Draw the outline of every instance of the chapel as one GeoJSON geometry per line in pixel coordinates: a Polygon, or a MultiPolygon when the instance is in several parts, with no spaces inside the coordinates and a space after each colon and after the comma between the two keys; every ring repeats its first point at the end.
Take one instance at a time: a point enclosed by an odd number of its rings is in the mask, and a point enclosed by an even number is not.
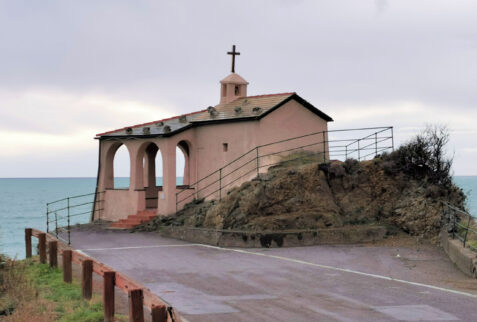
{"type": "Polygon", "coordinates": [[[96,205],[102,211],[93,211],[96,218],[115,222],[112,227],[129,228],[158,215],[170,215],[181,209],[189,202],[202,199],[220,199],[232,188],[265,172],[272,161],[284,155],[277,152],[292,151],[298,147],[323,154],[323,160],[327,159],[328,123],[333,119],[294,92],[248,96],[248,82],[235,71],[235,57],[240,54],[233,45],[232,51],[227,53],[232,56],[231,73],[220,81],[219,102],[201,110],[169,118],[126,127],[96,135],[99,145],[99,165],[96,191],[102,195],[96,205]],[[130,183],[128,189],[119,189],[114,187],[114,160],[116,152],[122,145],[126,146],[130,159],[130,183]],[[184,155],[185,161],[182,184],[178,185],[176,175],[176,151],[178,147],[184,155]],[[155,160],[159,155],[162,159],[162,185],[157,181],[155,160]]]}

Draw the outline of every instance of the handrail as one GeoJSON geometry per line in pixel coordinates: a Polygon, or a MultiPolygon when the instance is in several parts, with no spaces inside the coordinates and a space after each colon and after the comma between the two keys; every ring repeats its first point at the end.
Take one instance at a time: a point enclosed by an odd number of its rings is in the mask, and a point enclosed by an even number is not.
{"type": "Polygon", "coordinates": [[[104,191],[102,191],[95,193],[91,193],[79,195],[74,196],[70,197],[66,197],[62,199],[61,199],[46,203],[48,205],[49,205],[63,201],[66,201],[68,199],[73,199],[83,197],[90,196],[92,195],[104,193],[104,191]]]}
{"type": "MultiPolygon", "coordinates": [[[[239,160],[245,156],[260,148],[269,146],[298,139],[312,136],[320,134],[338,132],[349,131],[372,130],[380,130],[369,135],[363,138],[368,138],[369,136],[377,134],[387,130],[392,129],[392,125],[388,127],[361,128],[351,129],[345,129],[335,130],[321,131],[308,134],[291,138],[281,140],[265,144],[259,145],[253,148],[231,161],[226,164],[217,170],[210,173],[204,177],[189,185],[190,186],[194,186],[213,175],[219,172],[220,170],[225,168],[239,160]]],[[[357,140],[355,139],[350,139],[346,141],[357,140]]],[[[180,195],[183,191],[178,192],[180,195]]],[[[323,144],[323,142],[319,142],[319,143],[323,144]]],[[[351,142],[348,146],[352,144],[351,142]]]]}
{"type": "MultiPolygon", "coordinates": [[[[198,197],[200,192],[209,189],[214,185],[219,185],[218,189],[212,188],[213,192],[200,197],[205,198],[219,191],[219,199],[221,199],[222,189],[231,184],[222,185],[222,180],[256,161],[255,169],[259,176],[259,170],[265,166],[259,164],[261,159],[283,153],[315,146],[323,145],[323,151],[319,152],[319,155],[323,155],[323,161],[330,158],[330,153],[336,156],[344,156],[347,158],[357,152],[358,154],[358,160],[363,159],[390,149],[394,149],[393,126],[381,127],[362,128],[321,131],[268,143],[266,144],[258,145],[232,160],[221,167],[198,180],[193,183],[189,184],[190,190],[183,190],[176,192],[176,211],[178,210],[179,204],[194,196],[198,197]],[[304,144],[289,148],[276,151],[266,152],[266,154],[260,154],[260,149],[267,148],[274,145],[310,137],[320,135],[323,137],[314,143],[304,144]],[[359,138],[329,140],[328,133],[352,131],[363,131],[375,130],[374,132],[359,138]],[[236,163],[247,156],[254,157],[242,164],[236,163]],[[392,145],[381,146],[383,142],[391,140],[392,145]],[[375,151],[361,156],[360,151],[375,151]],[[340,144],[336,146],[329,145],[336,142],[343,142],[344,144],[340,144]],[[207,182],[203,184],[205,180],[213,178],[211,177],[216,176],[211,182],[207,182]],[[361,140],[366,142],[364,146],[360,146],[361,140]],[[382,134],[389,130],[391,134],[382,134]],[[358,147],[350,147],[357,143],[358,147]],[[340,152],[344,152],[344,154],[336,154],[340,152]],[[230,171],[226,171],[231,167],[233,167],[230,171]],[[188,193],[185,197],[181,196],[188,193]],[[340,150],[332,150],[338,148],[340,150]],[[373,142],[369,143],[372,139],[373,142]]],[[[231,182],[233,183],[254,171],[248,171],[237,178],[231,182]]]]}
{"type": "Polygon", "coordinates": [[[459,208],[445,201],[441,201],[446,207],[454,212],[453,216],[450,223],[451,227],[452,237],[458,239],[463,242],[464,249],[466,245],[473,251],[477,252],[477,247],[473,246],[474,245],[467,244],[468,240],[469,231],[473,233],[477,236],[477,230],[470,228],[470,224],[475,221],[476,218],[466,211],[459,208]],[[457,213],[459,213],[467,217],[466,219],[464,216],[463,220],[467,219],[467,225],[460,223],[461,219],[457,217],[457,213]],[[465,231],[464,236],[460,236],[457,227],[459,227],[465,231]]]}
{"type": "Polygon", "coordinates": [[[99,192],[84,194],[68,197],[51,202],[46,203],[46,231],[50,233],[50,225],[53,225],[56,237],[59,238],[58,233],[59,230],[65,230],[67,233],[67,241],[69,245],[71,241],[70,235],[71,233],[71,218],[77,217],[83,215],[97,213],[100,220],[101,218],[101,212],[103,208],[98,206],[104,201],[104,198],[97,198],[105,191],[99,191],[99,192]],[[87,201],[79,198],[85,198],[87,197],[92,197],[93,201],[87,201]],[[91,209],[86,210],[89,205],[91,209]]]}

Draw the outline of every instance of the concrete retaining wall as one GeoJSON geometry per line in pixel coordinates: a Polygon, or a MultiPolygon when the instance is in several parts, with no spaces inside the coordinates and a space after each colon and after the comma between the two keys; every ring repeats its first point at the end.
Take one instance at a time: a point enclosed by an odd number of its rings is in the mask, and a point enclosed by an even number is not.
{"type": "Polygon", "coordinates": [[[458,268],[467,275],[473,277],[477,277],[477,258],[476,254],[469,249],[463,247],[463,243],[459,240],[450,238],[447,232],[441,232],[440,236],[441,238],[441,245],[453,263],[455,263],[458,268]]]}
{"type": "Polygon", "coordinates": [[[308,246],[322,244],[353,244],[377,241],[383,239],[386,235],[387,231],[385,227],[377,226],[356,226],[330,229],[308,230],[279,231],[269,232],[234,231],[222,230],[217,230],[178,226],[169,226],[161,229],[159,233],[164,236],[189,241],[189,242],[200,243],[224,247],[233,247],[256,248],[308,246]]]}

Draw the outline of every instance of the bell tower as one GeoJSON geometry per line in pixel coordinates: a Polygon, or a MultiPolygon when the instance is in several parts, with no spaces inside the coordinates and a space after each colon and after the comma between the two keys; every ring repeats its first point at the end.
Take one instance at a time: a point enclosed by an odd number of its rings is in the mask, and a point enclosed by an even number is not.
{"type": "Polygon", "coordinates": [[[235,51],[236,47],[233,45],[232,51],[226,53],[232,56],[232,61],[231,74],[227,76],[227,77],[220,81],[221,87],[220,104],[225,104],[230,102],[238,98],[247,96],[247,86],[249,83],[239,75],[235,73],[235,56],[241,54],[235,51]]]}

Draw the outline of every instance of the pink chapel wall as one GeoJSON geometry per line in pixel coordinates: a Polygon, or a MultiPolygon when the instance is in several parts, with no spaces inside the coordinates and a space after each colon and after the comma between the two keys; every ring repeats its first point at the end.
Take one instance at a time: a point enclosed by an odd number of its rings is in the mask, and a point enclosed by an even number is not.
{"type": "Polygon", "coordinates": [[[268,168],[266,165],[276,163],[283,157],[292,153],[303,151],[318,152],[318,158],[322,156],[325,150],[323,162],[329,159],[328,144],[327,122],[309,110],[305,108],[295,100],[291,100],[281,107],[264,117],[259,123],[258,132],[260,133],[259,140],[259,145],[264,145],[273,142],[304,136],[304,137],[259,148],[259,155],[264,157],[260,157],[260,172],[266,172],[268,168]],[[274,154],[279,151],[285,151],[280,153],[274,154]],[[317,134],[309,135],[313,133],[317,134]]]}
{"type": "MultiPolygon", "coordinates": [[[[259,121],[254,121],[231,123],[225,123],[195,128],[195,139],[201,143],[196,144],[196,154],[201,162],[196,163],[198,178],[203,180],[198,183],[195,190],[181,193],[178,199],[179,203],[179,210],[186,203],[191,201],[195,198],[215,199],[225,195],[227,190],[253,178],[257,175],[255,158],[256,154],[255,146],[308,134],[327,131],[327,122],[310,111],[297,102],[292,100],[263,118],[259,121]],[[222,167],[232,161],[249,151],[251,151],[239,160],[228,166],[222,167]],[[223,143],[228,143],[228,152],[223,151],[223,143]],[[216,171],[223,167],[221,173],[216,171]]],[[[327,149],[322,143],[327,141],[327,134],[320,133],[311,136],[267,147],[260,148],[259,154],[263,155],[300,146],[309,145],[305,150],[316,152],[320,152],[327,149]]],[[[296,150],[259,159],[260,173],[267,172],[267,164],[275,163],[283,156],[296,150]]],[[[323,156],[328,160],[328,152],[323,156]]]]}
{"type": "MultiPolygon", "coordinates": [[[[250,121],[214,124],[192,128],[170,137],[116,141],[102,141],[101,146],[101,164],[98,191],[106,190],[102,218],[113,221],[124,218],[145,209],[145,178],[142,159],[144,155],[145,147],[150,143],[156,144],[162,157],[163,165],[163,184],[162,191],[157,191],[158,201],[157,213],[164,215],[174,213],[176,209],[176,193],[182,191],[176,185],[176,146],[181,141],[187,141],[190,150],[188,163],[189,183],[194,183],[217,170],[228,163],[259,145],[315,132],[327,130],[327,123],[297,102],[292,100],[263,118],[259,121],[250,121]],[[111,184],[114,176],[111,169],[114,156],[113,150],[120,143],[126,144],[131,157],[130,190],[113,190],[111,184]],[[228,144],[225,152],[224,143],[228,144]]],[[[256,176],[255,168],[256,164],[248,161],[254,159],[256,155],[254,151],[228,169],[224,168],[221,183],[224,195],[228,189],[256,176]],[[240,162],[247,163],[244,167],[227,176],[227,171],[235,169],[240,162]]],[[[198,184],[193,191],[187,191],[191,198],[180,204],[179,209],[186,202],[191,201],[195,197],[217,198],[219,195],[217,182],[208,188],[204,188],[220,179],[217,173],[198,184]]],[[[313,144],[321,140],[314,136],[289,143],[262,149],[261,153],[270,152],[274,149],[281,149],[298,145],[313,144]]],[[[315,151],[322,149],[322,145],[314,145],[308,149],[315,151]]],[[[267,159],[260,159],[261,165],[266,164],[267,159]]],[[[259,170],[265,172],[266,166],[259,170]]]]}

